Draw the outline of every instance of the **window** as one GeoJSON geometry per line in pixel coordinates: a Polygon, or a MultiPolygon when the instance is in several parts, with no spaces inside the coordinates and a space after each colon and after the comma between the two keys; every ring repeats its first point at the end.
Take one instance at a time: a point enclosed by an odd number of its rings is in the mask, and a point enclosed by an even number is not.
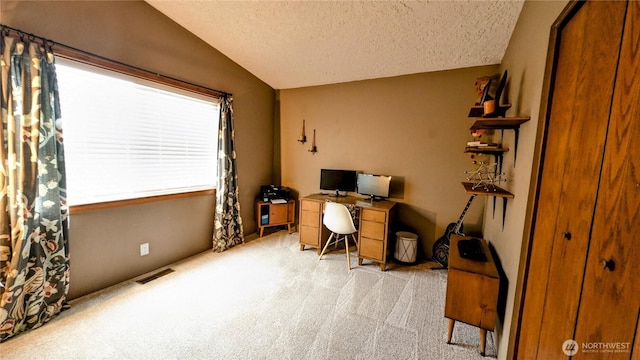
{"type": "Polygon", "coordinates": [[[56,65],[61,107],[65,149],[68,201],[71,206],[213,189],[216,181],[216,159],[219,112],[219,100],[215,98],[62,58],[57,58],[56,65]]]}

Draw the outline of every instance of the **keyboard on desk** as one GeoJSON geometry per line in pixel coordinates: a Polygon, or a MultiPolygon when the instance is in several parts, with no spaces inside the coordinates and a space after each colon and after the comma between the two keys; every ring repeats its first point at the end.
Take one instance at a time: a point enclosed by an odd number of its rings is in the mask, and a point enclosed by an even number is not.
{"type": "Polygon", "coordinates": [[[363,207],[370,207],[373,205],[369,202],[360,200],[356,200],[355,203],[356,206],[363,207]]]}

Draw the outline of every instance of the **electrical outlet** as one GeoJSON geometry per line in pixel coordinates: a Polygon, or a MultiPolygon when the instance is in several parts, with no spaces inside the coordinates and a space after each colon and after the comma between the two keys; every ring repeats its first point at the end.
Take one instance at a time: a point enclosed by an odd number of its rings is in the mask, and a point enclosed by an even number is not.
{"type": "Polygon", "coordinates": [[[150,250],[149,245],[149,243],[142,243],[144,244],[140,244],[140,256],[144,256],[148,255],[150,250]]]}

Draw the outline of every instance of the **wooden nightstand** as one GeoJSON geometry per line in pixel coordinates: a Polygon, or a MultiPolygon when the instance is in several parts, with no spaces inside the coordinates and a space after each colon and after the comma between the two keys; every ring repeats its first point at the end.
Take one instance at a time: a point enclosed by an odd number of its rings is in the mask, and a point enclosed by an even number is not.
{"type": "Polygon", "coordinates": [[[259,231],[259,235],[261,238],[265,227],[287,225],[288,231],[291,234],[291,226],[294,222],[295,214],[295,200],[290,200],[285,203],[275,204],[269,201],[256,200],[256,220],[259,231]]]}
{"type": "Polygon", "coordinates": [[[497,309],[497,304],[499,288],[499,275],[488,246],[485,240],[481,240],[484,251],[487,258],[486,262],[469,260],[461,257],[458,248],[458,241],[471,238],[452,234],[449,252],[449,263],[445,309],[445,316],[449,321],[447,342],[451,343],[452,335],[455,321],[460,321],[480,328],[480,354],[485,356],[486,330],[494,331],[497,309]]]}

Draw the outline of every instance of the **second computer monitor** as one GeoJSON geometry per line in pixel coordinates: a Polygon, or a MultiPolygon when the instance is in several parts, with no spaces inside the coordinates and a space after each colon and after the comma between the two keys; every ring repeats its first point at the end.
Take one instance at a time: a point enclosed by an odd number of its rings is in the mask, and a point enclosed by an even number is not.
{"type": "Polygon", "coordinates": [[[357,193],[363,195],[369,196],[372,200],[379,199],[385,199],[389,197],[390,185],[391,180],[391,176],[359,173],[357,176],[357,193]]]}

